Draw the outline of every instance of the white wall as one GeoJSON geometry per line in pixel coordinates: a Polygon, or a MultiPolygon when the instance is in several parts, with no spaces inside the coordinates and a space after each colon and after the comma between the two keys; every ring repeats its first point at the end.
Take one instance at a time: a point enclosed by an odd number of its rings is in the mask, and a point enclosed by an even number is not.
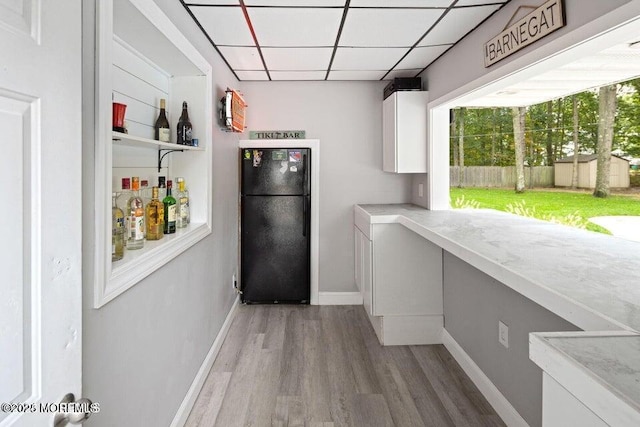
{"type": "MultiPolygon", "coordinates": [[[[86,0],[83,4],[85,59],[83,89],[84,102],[83,145],[83,209],[85,257],[83,261],[83,393],[95,402],[100,402],[102,411],[92,416],[87,426],[164,426],[169,425],[220,329],[235,297],[230,278],[237,267],[237,135],[220,132],[216,122],[213,134],[213,233],[178,257],[100,309],[93,309],[92,219],[93,179],[93,64],[94,2],[86,0]]],[[[172,0],[155,1],[213,65],[214,92],[212,100],[220,99],[226,87],[239,87],[238,83],[179,2],[172,0]]]]}
{"type": "Polygon", "coordinates": [[[388,174],[382,171],[382,92],[386,82],[244,82],[242,86],[248,107],[247,124],[249,130],[266,130],[285,129],[306,130],[306,137],[320,139],[321,150],[320,181],[320,252],[319,291],[356,291],[354,279],[353,204],[366,203],[402,203],[411,201],[411,175],[388,174]]]}

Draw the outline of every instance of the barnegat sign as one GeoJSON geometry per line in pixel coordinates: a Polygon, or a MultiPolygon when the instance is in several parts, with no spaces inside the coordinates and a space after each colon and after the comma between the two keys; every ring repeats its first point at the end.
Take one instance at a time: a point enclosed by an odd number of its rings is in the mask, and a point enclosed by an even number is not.
{"type": "Polygon", "coordinates": [[[513,24],[508,23],[506,28],[499,34],[484,44],[484,59],[485,67],[488,67],[529,45],[561,28],[565,25],[565,20],[563,4],[563,0],[549,0],[513,24]]]}

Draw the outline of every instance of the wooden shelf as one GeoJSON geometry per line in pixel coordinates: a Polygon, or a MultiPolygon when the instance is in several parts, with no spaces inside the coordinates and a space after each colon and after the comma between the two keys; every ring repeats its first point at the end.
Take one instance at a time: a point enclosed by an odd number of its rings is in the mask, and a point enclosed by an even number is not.
{"type": "Polygon", "coordinates": [[[199,146],[197,147],[184,145],[180,145],[176,143],[168,143],[135,136],[119,132],[113,131],[112,136],[113,142],[120,145],[135,146],[146,148],[177,150],[205,151],[204,148],[199,146]]]}

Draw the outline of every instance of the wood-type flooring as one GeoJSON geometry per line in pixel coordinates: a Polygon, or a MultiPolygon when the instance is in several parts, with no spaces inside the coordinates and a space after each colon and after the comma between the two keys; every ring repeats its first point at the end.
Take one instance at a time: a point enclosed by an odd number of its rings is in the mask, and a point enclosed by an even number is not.
{"type": "Polygon", "coordinates": [[[185,426],[291,426],[320,427],[355,426],[359,427],[394,426],[504,426],[503,422],[448,352],[442,345],[384,347],[380,345],[362,306],[241,305],[210,373],[185,426]]]}

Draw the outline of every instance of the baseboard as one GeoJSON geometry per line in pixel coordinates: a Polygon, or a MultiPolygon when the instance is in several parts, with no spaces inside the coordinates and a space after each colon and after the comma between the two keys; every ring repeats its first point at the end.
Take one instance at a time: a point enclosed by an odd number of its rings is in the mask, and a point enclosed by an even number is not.
{"type": "Polygon", "coordinates": [[[443,319],[443,315],[426,315],[422,316],[381,316],[381,330],[382,336],[380,340],[385,346],[402,345],[419,345],[442,344],[443,319]]]}
{"type": "Polygon", "coordinates": [[[464,350],[444,328],[442,334],[442,342],[447,349],[491,405],[508,427],[530,427],[527,423],[505,397],[464,350]]]}
{"type": "Polygon", "coordinates": [[[181,427],[185,424],[199,394],[227,335],[229,329],[237,310],[239,303],[239,296],[235,301],[209,351],[193,381],[174,418],[170,426],[173,427],[181,427]]]}
{"type": "Polygon", "coordinates": [[[363,305],[363,298],[361,292],[319,292],[319,305],[363,305]]]}

